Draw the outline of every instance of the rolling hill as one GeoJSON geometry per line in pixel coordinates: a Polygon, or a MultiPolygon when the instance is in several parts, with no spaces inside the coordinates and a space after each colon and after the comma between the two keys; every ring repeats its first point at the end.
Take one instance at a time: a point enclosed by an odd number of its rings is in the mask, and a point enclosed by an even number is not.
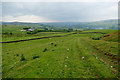
{"type": "Polygon", "coordinates": [[[108,34],[104,36],[103,40],[109,41],[118,42],[120,41],[118,38],[119,38],[120,31],[115,31],[117,32],[113,32],[108,34]]]}
{"type": "Polygon", "coordinates": [[[116,19],[112,19],[108,20],[105,20],[93,22],[59,22],[45,23],[46,22],[42,23],[32,23],[18,22],[2,22],[3,25],[22,25],[32,27],[37,27],[42,26],[43,28],[46,27],[50,29],[64,29],[68,28],[79,29],[118,29],[118,20],[116,19]]]}

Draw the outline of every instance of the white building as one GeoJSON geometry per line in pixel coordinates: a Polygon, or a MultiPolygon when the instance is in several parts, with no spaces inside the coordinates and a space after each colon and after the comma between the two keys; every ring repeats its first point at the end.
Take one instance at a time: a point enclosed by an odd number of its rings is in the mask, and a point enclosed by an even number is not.
{"type": "Polygon", "coordinates": [[[28,31],[34,31],[34,29],[28,29],[28,31]]]}

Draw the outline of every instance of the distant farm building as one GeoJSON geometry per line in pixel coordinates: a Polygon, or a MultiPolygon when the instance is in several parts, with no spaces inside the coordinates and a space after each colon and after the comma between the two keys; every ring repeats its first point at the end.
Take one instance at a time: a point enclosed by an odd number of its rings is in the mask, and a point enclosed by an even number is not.
{"type": "Polygon", "coordinates": [[[34,31],[34,29],[28,29],[28,31],[34,31]]]}
{"type": "Polygon", "coordinates": [[[25,29],[23,30],[19,30],[22,31],[34,31],[34,29],[25,29]]]}

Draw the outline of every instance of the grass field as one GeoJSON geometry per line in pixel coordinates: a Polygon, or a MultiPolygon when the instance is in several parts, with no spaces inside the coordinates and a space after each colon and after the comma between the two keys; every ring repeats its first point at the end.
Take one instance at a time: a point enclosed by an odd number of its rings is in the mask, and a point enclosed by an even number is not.
{"type": "Polygon", "coordinates": [[[29,39],[43,37],[53,36],[60,35],[70,34],[74,32],[68,32],[70,33],[64,32],[40,32],[36,34],[27,34],[27,31],[23,31],[25,32],[19,30],[24,30],[22,29],[26,27],[25,26],[17,25],[5,25],[3,26],[2,27],[2,42],[12,41],[19,40],[29,39]]]}
{"type": "MultiPolygon", "coordinates": [[[[101,32],[108,33],[106,34],[94,33],[78,34],[74,34],[62,37],[57,37],[42,39],[29,41],[13,43],[3,43],[2,46],[2,56],[3,78],[117,78],[118,74],[118,64],[117,60],[118,54],[118,42],[112,41],[104,40],[104,36],[108,34],[112,32],[114,32],[117,30],[89,30],[83,32],[101,32]],[[97,37],[102,37],[98,40],[93,40],[95,39],[92,39],[97,37]]],[[[46,36],[50,36],[49,34],[46,36]]],[[[55,34],[53,35],[57,35],[59,34],[55,34]]]]}
{"type": "Polygon", "coordinates": [[[71,33],[59,32],[41,32],[39,33],[30,35],[26,34],[22,34],[18,35],[20,34],[7,35],[3,35],[2,40],[3,42],[12,41],[19,40],[30,39],[44,37],[52,36],[63,35],[69,34],[71,33]]]}

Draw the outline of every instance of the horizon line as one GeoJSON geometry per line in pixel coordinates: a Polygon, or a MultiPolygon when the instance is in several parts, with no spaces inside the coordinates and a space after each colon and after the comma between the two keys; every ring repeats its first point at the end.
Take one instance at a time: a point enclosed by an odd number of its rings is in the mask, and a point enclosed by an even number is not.
{"type": "Polygon", "coordinates": [[[44,22],[26,22],[22,21],[24,22],[20,21],[0,21],[1,22],[13,22],[26,23],[53,23],[66,22],[83,22],[81,23],[88,22],[96,22],[109,20],[119,20],[117,19],[105,19],[103,20],[91,21],[59,21],[47,22],[48,21],[44,22]]]}

